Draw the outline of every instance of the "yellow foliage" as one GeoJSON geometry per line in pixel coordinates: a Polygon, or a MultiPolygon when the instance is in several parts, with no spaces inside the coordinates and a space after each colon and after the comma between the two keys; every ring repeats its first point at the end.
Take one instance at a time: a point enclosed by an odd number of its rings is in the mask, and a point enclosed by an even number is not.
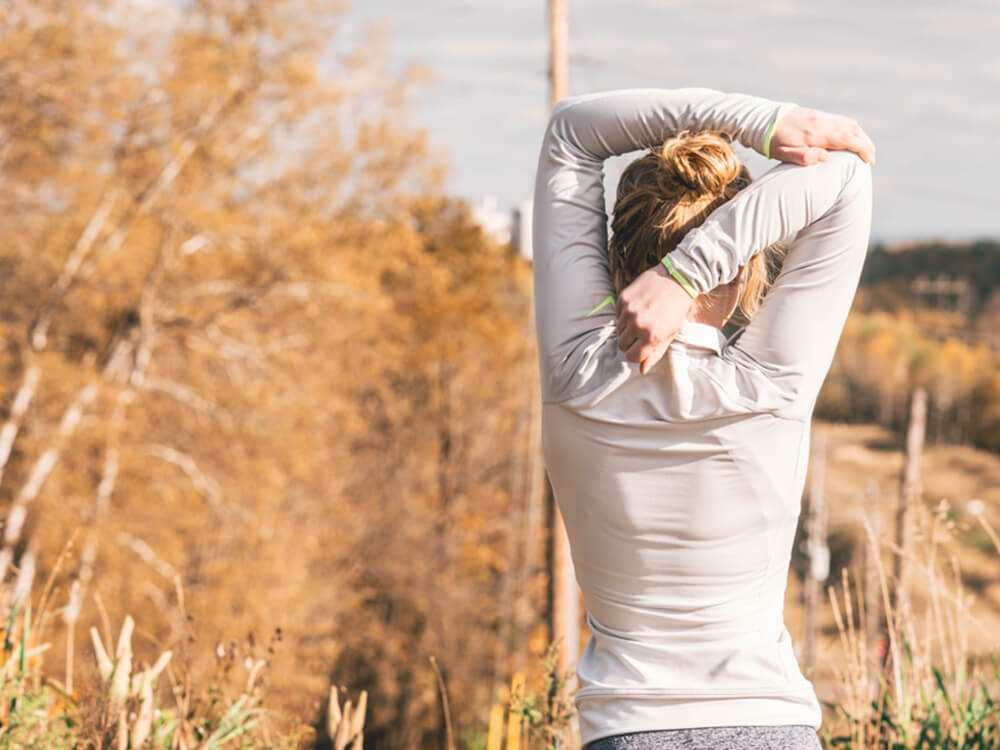
{"type": "MultiPolygon", "coordinates": [[[[93,2],[61,13],[61,3],[15,0],[12,11],[34,20],[0,25],[0,132],[4,133],[2,221],[9,241],[0,252],[0,286],[5,296],[1,361],[12,402],[35,364],[41,374],[3,471],[0,493],[12,503],[49,447],[55,460],[26,509],[25,533],[43,554],[58,548],[71,531],[83,527],[86,551],[60,575],[59,586],[83,585],[81,621],[88,627],[101,621],[91,595],[99,592],[112,620],[137,610],[151,613],[135,656],[148,659],[178,645],[181,608],[167,573],[178,571],[199,635],[210,643],[281,626],[288,644],[269,673],[276,709],[319,725],[331,682],[355,685],[380,698],[365,730],[382,733],[388,746],[413,747],[438,720],[435,683],[421,655],[437,654],[453,694],[456,724],[471,723],[474,689],[511,664],[544,599],[538,568],[515,564],[529,553],[523,522],[532,447],[522,414],[537,383],[529,320],[530,270],[483,234],[464,205],[440,194],[441,164],[431,156],[424,133],[405,125],[403,80],[367,49],[336,51],[351,64],[319,70],[340,19],[305,0],[236,4],[209,0],[118,14],[93,2]],[[98,390],[70,431],[59,432],[72,403],[90,383],[98,390]],[[504,607],[505,590],[527,603],[528,623],[504,607]],[[494,636],[510,624],[514,647],[494,636]]],[[[208,648],[192,652],[193,670],[207,670],[208,648]]]]}
{"type": "Polygon", "coordinates": [[[1000,451],[1000,395],[993,385],[994,373],[1000,365],[1000,354],[974,339],[969,343],[957,337],[963,329],[953,329],[956,335],[946,336],[931,335],[938,329],[926,327],[927,312],[922,312],[919,324],[910,311],[902,310],[895,315],[884,312],[853,313],[847,322],[838,351],[817,406],[819,416],[856,421],[877,421],[887,426],[902,427],[910,392],[917,386],[927,387],[930,397],[930,439],[963,441],[1000,451]]]}

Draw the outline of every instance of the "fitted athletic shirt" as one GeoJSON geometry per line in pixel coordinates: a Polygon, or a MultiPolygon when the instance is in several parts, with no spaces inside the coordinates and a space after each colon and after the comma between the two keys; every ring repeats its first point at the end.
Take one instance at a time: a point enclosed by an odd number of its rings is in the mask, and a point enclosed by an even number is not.
{"type": "Polygon", "coordinates": [[[728,340],[713,326],[686,321],[664,356],[645,376],[617,347],[614,305],[600,305],[614,291],[606,259],[607,235],[602,164],[606,158],[659,144],[680,130],[724,132],[759,152],[780,108],[776,101],[703,89],[642,89],[573,97],[557,105],[545,134],[537,172],[533,232],[536,321],[541,374],[543,449],[550,480],[567,528],[576,575],[585,600],[591,636],[578,663],[577,705],[583,742],[629,732],[733,725],[821,725],[821,710],[810,682],[802,675],[783,616],[783,601],[808,460],[810,417],[855,293],[868,242],[871,214],[871,169],[853,153],[835,152],[814,166],[778,165],[717,209],[668,256],[699,294],[731,280],[752,255],[781,240],[788,248],[781,270],[752,322],[728,340]]]}

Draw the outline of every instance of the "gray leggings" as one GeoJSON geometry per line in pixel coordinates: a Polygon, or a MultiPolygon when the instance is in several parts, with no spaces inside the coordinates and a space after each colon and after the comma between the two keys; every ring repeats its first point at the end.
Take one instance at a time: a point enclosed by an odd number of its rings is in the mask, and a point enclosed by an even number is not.
{"type": "Polygon", "coordinates": [[[631,733],[602,738],[587,744],[583,750],[822,750],[816,731],[808,725],[784,725],[780,726],[731,726],[665,730],[631,733]]]}

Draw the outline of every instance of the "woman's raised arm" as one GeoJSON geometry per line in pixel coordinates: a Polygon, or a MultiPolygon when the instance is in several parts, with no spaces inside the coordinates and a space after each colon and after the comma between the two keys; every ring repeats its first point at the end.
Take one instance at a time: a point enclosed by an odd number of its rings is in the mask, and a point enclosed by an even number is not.
{"type": "Polygon", "coordinates": [[[605,338],[595,342],[593,333],[615,319],[613,305],[592,313],[613,291],[607,264],[607,219],[604,208],[603,161],[609,157],[656,145],[682,130],[723,132],[764,154],[766,137],[778,114],[781,104],[767,99],[697,88],[675,89],[637,89],[579,96],[559,102],[550,120],[541,149],[536,177],[533,212],[533,246],[536,320],[544,400],[564,400],[585,384],[593,368],[589,365],[604,347],[616,347],[615,341],[605,338]]]}
{"type": "Polygon", "coordinates": [[[702,292],[713,286],[722,269],[730,263],[741,265],[751,255],[780,240],[791,240],[779,274],[756,315],[724,355],[736,363],[761,370],[790,396],[785,416],[808,417],[828,371],[857,288],[868,246],[872,207],[871,168],[854,154],[842,151],[830,154],[824,162],[810,167],[779,165],[714,212],[701,226],[689,233],[669,256],[702,292]]]}

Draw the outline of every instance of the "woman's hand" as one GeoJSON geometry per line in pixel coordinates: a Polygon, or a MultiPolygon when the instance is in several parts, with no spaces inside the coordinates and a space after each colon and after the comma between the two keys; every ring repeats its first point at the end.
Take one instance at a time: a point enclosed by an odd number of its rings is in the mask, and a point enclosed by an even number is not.
{"type": "Polygon", "coordinates": [[[770,144],[770,154],[773,159],[801,165],[809,165],[825,160],[828,150],[846,150],[854,152],[870,165],[875,163],[875,146],[856,121],[848,117],[796,106],[784,113],[777,122],[770,144]]]}
{"type": "MultiPolygon", "coordinates": [[[[637,277],[618,297],[616,308],[616,322],[619,349],[625,352],[628,361],[640,364],[640,373],[645,374],[660,360],[678,331],[692,303],[690,297],[660,263],[637,277]]],[[[800,165],[809,165],[825,160],[828,150],[846,150],[854,152],[871,165],[875,160],[875,146],[853,118],[795,106],[785,112],[777,122],[770,144],[771,158],[800,165]]]]}
{"type": "Polygon", "coordinates": [[[693,303],[693,299],[667,271],[663,264],[659,264],[639,275],[618,297],[616,309],[616,324],[619,348],[626,353],[626,360],[640,363],[640,373],[645,374],[661,359],[693,303]]]}

